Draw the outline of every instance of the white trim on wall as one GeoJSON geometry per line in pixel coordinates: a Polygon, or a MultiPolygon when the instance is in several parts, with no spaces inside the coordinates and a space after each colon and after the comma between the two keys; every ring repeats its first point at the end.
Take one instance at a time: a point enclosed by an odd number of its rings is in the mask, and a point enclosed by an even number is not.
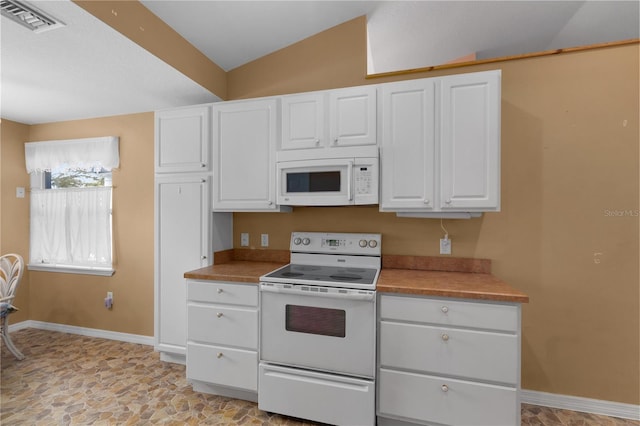
{"type": "Polygon", "coordinates": [[[9,332],[20,330],[26,328],[31,328],[75,334],[92,337],[101,338],[151,346],[155,345],[153,336],[148,336],[125,333],[89,328],[53,323],[32,320],[29,320],[9,325],[9,332]]]}
{"type": "Polygon", "coordinates": [[[640,420],[640,405],[629,404],[588,398],[526,390],[522,389],[520,394],[522,403],[537,405],[588,413],[635,420],[640,420]]]}
{"type": "MultiPolygon", "coordinates": [[[[549,393],[522,389],[520,395],[521,403],[543,406],[622,418],[640,421],[640,405],[631,404],[549,393]]],[[[76,334],[92,337],[102,338],[152,346],[154,345],[154,337],[124,333],[38,321],[29,320],[18,323],[9,326],[9,332],[17,331],[26,328],[32,328],[76,334]]]]}

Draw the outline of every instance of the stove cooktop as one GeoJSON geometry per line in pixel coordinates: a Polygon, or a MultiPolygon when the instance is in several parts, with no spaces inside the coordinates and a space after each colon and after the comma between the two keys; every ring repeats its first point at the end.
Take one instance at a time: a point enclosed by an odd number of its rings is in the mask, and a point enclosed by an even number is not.
{"type": "Polygon", "coordinates": [[[367,268],[355,266],[351,267],[346,266],[342,267],[317,265],[289,264],[262,277],[266,280],[277,279],[282,282],[286,281],[290,282],[315,284],[320,282],[327,283],[333,283],[369,285],[374,285],[377,276],[378,270],[374,268],[367,268]]]}

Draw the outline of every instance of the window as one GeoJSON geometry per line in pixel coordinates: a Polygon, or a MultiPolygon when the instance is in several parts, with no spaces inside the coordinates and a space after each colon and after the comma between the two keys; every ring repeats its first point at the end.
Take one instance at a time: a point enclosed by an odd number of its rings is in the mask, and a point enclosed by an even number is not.
{"type": "Polygon", "coordinates": [[[118,138],[108,137],[63,141],[32,142],[25,144],[27,170],[31,175],[30,269],[37,270],[105,275],[113,275],[112,234],[112,181],[111,169],[119,165],[118,138]]]}

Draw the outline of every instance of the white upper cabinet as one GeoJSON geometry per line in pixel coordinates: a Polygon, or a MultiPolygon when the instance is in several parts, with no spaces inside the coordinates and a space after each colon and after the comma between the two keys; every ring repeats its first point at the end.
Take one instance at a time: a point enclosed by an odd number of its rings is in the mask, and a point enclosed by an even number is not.
{"type": "Polygon", "coordinates": [[[282,98],[282,142],[281,149],[285,150],[294,149],[320,148],[326,144],[325,133],[325,105],[323,92],[286,96],[282,98]]]}
{"type": "Polygon", "coordinates": [[[382,133],[381,156],[382,196],[381,209],[419,209],[432,210],[435,205],[435,171],[433,167],[435,155],[435,83],[431,78],[421,80],[382,85],[380,90],[382,119],[381,124],[382,133]]]}
{"type": "Polygon", "coordinates": [[[257,100],[219,103],[213,105],[213,153],[215,164],[214,170],[213,203],[214,211],[277,211],[275,188],[275,146],[278,135],[278,99],[259,99],[257,100]]]}
{"type": "Polygon", "coordinates": [[[376,99],[376,86],[361,86],[356,87],[292,95],[282,96],[282,142],[280,146],[281,151],[306,149],[311,150],[335,148],[377,144],[376,129],[377,112],[376,99]]]}
{"type": "Polygon", "coordinates": [[[210,170],[209,148],[210,142],[210,106],[204,105],[156,112],[155,117],[155,173],[201,172],[210,170]]]}
{"type": "Polygon", "coordinates": [[[493,210],[498,211],[500,206],[500,157],[501,95],[500,72],[485,72],[459,75],[443,78],[441,85],[441,153],[440,157],[441,179],[441,203],[443,210],[478,209],[489,211],[493,210]]]}
{"type": "Polygon", "coordinates": [[[382,190],[380,210],[446,216],[451,213],[474,213],[500,210],[500,70],[435,78],[406,81],[380,85],[381,101],[381,186],[382,190]]]}
{"type": "Polygon", "coordinates": [[[377,115],[376,102],[376,86],[359,86],[350,88],[333,90],[329,92],[330,104],[330,145],[338,147],[360,145],[373,145],[377,144],[376,131],[376,119],[377,115]]]}

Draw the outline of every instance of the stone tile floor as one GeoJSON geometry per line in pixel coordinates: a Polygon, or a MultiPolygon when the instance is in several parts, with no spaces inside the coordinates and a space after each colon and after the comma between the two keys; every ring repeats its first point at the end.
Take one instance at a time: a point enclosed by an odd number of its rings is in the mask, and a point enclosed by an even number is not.
{"type": "MultiPolygon", "coordinates": [[[[149,346],[30,328],[12,332],[12,340],[27,358],[18,362],[3,345],[1,353],[0,398],[0,424],[5,425],[261,425],[311,426],[315,423],[262,412],[254,403],[194,392],[185,380],[185,366],[161,362],[158,354],[149,346]]],[[[640,425],[640,422],[524,404],[522,410],[522,425],[640,425]]]]}

